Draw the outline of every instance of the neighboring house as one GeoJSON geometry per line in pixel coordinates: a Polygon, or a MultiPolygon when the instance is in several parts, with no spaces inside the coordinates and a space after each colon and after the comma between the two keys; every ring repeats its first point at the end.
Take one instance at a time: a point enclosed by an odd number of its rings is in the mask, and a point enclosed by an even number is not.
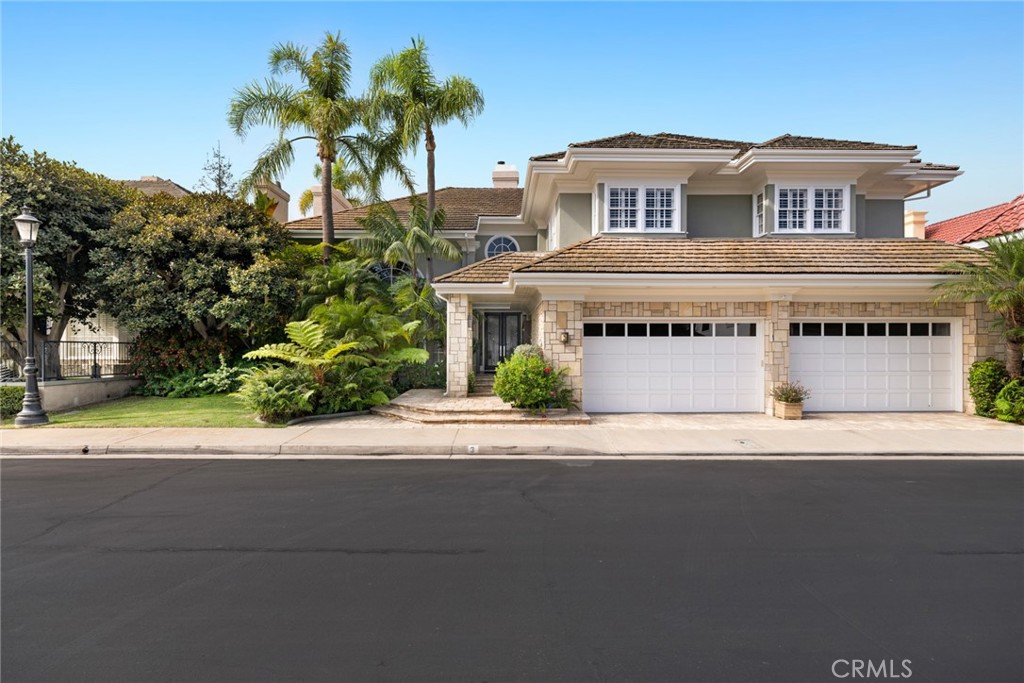
{"type": "MultiPolygon", "coordinates": [[[[78,321],[72,321],[67,327],[61,341],[66,342],[128,342],[133,341],[135,335],[119,328],[115,319],[107,314],[97,314],[90,322],[94,329],[78,321]]],[[[138,180],[123,180],[118,182],[124,185],[134,188],[147,195],[152,196],[162,193],[177,197],[188,195],[191,191],[170,180],[161,178],[157,176],[143,176],[138,180]]],[[[67,353],[74,353],[68,349],[67,353]]]]}
{"type": "Polygon", "coordinates": [[[994,237],[1015,238],[1024,237],[1024,193],[1008,202],[931,224],[925,227],[925,235],[927,239],[937,240],[977,248],[986,248],[985,239],[994,237]]]}
{"type": "MultiPolygon", "coordinates": [[[[441,188],[436,191],[437,206],[445,211],[445,224],[441,234],[459,246],[464,255],[461,262],[451,263],[439,259],[435,261],[435,274],[443,274],[460,267],[506,251],[532,251],[538,248],[538,231],[517,218],[522,205],[523,190],[517,187],[519,174],[515,167],[500,162],[492,174],[492,188],[441,188]]],[[[349,239],[366,234],[358,220],[366,217],[373,206],[348,207],[334,212],[335,235],[339,239],[349,239]]],[[[321,218],[312,216],[289,222],[286,226],[297,241],[309,243],[319,243],[322,237],[321,218]]],[[[402,220],[408,218],[412,197],[402,197],[388,202],[402,220]]],[[[417,197],[425,204],[427,195],[420,193],[417,197]]],[[[421,271],[425,264],[421,263],[416,265],[421,271]]]]}
{"type": "MultiPolygon", "coordinates": [[[[972,410],[964,373],[974,360],[1003,352],[984,303],[933,305],[933,285],[950,276],[939,269],[950,260],[978,258],[974,251],[939,242],[904,238],[904,199],[949,182],[961,173],[957,167],[921,162],[916,147],[785,135],[760,144],[679,135],[628,134],[569,145],[564,151],[531,158],[522,190],[446,189],[438,199],[450,212],[449,230],[471,246],[466,266],[436,278],[436,290],[448,302],[447,394],[458,397],[467,394],[470,373],[490,372],[522,342],[538,344],[556,367],[566,368],[575,399],[589,412],[686,412],[769,411],[771,387],[785,381],[800,381],[812,391],[807,410],[972,410]]],[[[338,213],[339,234],[358,229],[354,210],[338,213]]],[[[315,238],[316,220],[288,225],[315,238]]]]}

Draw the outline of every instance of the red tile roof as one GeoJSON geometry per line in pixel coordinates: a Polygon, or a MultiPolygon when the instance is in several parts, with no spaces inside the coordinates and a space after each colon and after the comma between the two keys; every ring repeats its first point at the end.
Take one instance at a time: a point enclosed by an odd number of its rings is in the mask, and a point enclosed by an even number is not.
{"type": "Polygon", "coordinates": [[[1008,202],[942,221],[926,226],[926,238],[958,244],[963,244],[1001,235],[1024,230],[1024,193],[1008,202]]]}

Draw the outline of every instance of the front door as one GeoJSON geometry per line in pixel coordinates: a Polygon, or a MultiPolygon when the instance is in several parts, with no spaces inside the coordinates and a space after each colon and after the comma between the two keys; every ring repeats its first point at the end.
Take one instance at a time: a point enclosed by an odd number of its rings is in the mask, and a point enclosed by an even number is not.
{"type": "Polygon", "coordinates": [[[493,372],[500,361],[508,357],[521,342],[521,314],[506,312],[489,312],[484,314],[484,354],[483,363],[485,372],[493,372]]]}

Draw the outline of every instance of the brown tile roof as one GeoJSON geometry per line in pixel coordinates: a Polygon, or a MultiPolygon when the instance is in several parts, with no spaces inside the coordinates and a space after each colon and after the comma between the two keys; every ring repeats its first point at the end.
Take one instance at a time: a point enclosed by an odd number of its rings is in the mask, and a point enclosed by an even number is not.
{"type": "Polygon", "coordinates": [[[506,281],[511,270],[519,273],[690,274],[876,274],[889,275],[942,273],[941,266],[952,261],[981,261],[985,258],[975,250],[943,243],[909,239],[870,240],[865,239],[789,238],[706,239],[601,236],[590,238],[554,252],[522,252],[500,255],[437,278],[438,283],[498,283],[506,281]]]}
{"type": "Polygon", "coordinates": [[[144,176],[138,180],[127,180],[117,181],[125,185],[134,188],[149,196],[151,196],[161,193],[165,193],[175,197],[181,197],[192,193],[191,191],[170,180],[165,179],[154,176],[144,176]]]}
{"type": "MultiPolygon", "coordinates": [[[[475,229],[479,216],[517,216],[521,209],[523,189],[519,188],[462,188],[449,187],[436,190],[437,205],[446,212],[445,229],[475,229]]],[[[334,213],[335,230],[358,230],[363,227],[357,221],[368,214],[371,206],[362,206],[334,213]]],[[[320,217],[310,217],[288,222],[285,227],[289,229],[318,229],[322,226],[320,217]]],[[[388,201],[404,221],[410,211],[412,195],[388,201]]],[[[427,194],[421,193],[413,196],[420,198],[425,203],[427,194]]]]}
{"type": "Polygon", "coordinates": [[[976,251],[943,243],[908,239],[839,239],[790,237],[733,239],[729,240],[603,236],[588,239],[547,255],[516,270],[523,273],[652,273],[685,274],[705,273],[742,274],[930,274],[942,272],[940,267],[949,261],[983,259],[976,251]]]}
{"type": "Polygon", "coordinates": [[[545,252],[506,252],[472,264],[435,278],[435,282],[452,282],[481,284],[506,282],[509,272],[521,266],[527,265],[542,256],[545,252]]]}
{"type": "MultiPolygon", "coordinates": [[[[915,150],[916,146],[904,146],[870,142],[801,136],[795,136],[788,133],[760,143],[691,136],[663,132],[652,135],[647,135],[631,132],[625,134],[593,140],[568,144],[569,148],[599,149],[604,148],[633,149],[738,149],[740,155],[753,148],[762,149],[808,149],[831,150],[915,150]]],[[[562,159],[567,152],[562,151],[530,157],[535,161],[552,161],[562,159]]]]}
{"type": "Polygon", "coordinates": [[[926,226],[926,239],[939,240],[955,244],[962,244],[1000,235],[1024,230],[1024,193],[1008,202],[942,221],[926,226]]]}

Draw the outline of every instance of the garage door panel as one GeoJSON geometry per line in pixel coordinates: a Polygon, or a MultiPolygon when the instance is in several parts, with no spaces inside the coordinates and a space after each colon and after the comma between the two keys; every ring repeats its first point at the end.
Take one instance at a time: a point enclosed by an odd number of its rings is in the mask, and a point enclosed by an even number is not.
{"type": "MultiPolygon", "coordinates": [[[[613,338],[603,337],[605,324],[588,322],[583,339],[584,409],[593,412],[681,412],[758,411],[762,409],[763,376],[760,337],[736,336],[762,333],[758,324],[715,321],[680,324],[669,323],[670,336],[613,338]]],[[[626,323],[627,334],[665,334],[665,327],[633,321],[626,323]]]]}
{"type": "Polygon", "coordinates": [[[806,405],[807,410],[954,410],[957,405],[955,390],[956,349],[951,333],[954,328],[949,322],[896,321],[846,324],[842,327],[796,321],[791,325],[790,368],[791,378],[804,384],[812,394],[806,405]],[[837,329],[842,330],[843,336],[836,335],[837,329]],[[828,331],[834,336],[823,336],[828,331]]]}

